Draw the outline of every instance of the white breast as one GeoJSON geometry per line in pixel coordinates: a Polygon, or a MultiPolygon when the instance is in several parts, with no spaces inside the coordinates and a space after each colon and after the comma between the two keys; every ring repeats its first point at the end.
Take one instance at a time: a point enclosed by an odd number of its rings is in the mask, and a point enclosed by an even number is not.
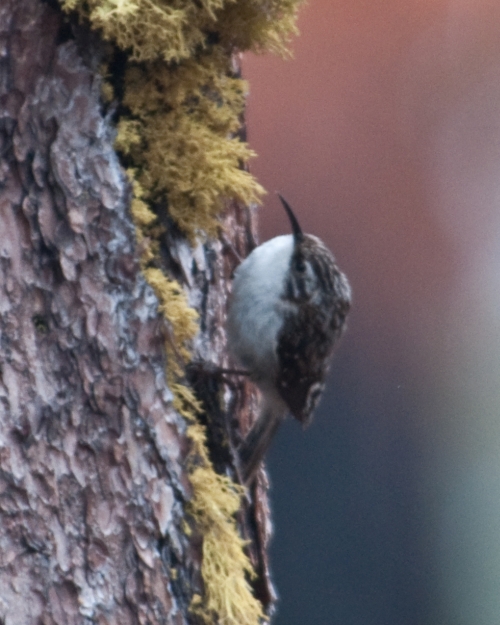
{"type": "Polygon", "coordinates": [[[232,295],[230,302],[227,326],[229,348],[233,354],[244,367],[249,370],[257,381],[263,378],[274,379],[277,365],[276,354],[277,337],[282,325],[285,309],[289,304],[284,303],[281,298],[284,290],[285,277],[288,271],[294,244],[293,235],[284,235],[276,237],[257,247],[241,264],[235,272],[232,295]]]}

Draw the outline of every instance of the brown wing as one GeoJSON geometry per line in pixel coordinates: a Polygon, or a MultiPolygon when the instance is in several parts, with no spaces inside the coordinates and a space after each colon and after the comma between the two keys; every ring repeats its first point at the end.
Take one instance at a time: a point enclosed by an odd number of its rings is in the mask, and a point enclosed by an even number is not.
{"type": "Polygon", "coordinates": [[[308,424],[315,408],[322,394],[329,357],[336,337],[329,328],[331,322],[328,316],[320,314],[313,306],[305,306],[299,315],[291,315],[286,319],[278,341],[277,353],[280,373],[277,382],[278,391],[294,417],[304,424],[308,424]]]}
{"type": "Polygon", "coordinates": [[[350,289],[346,278],[339,270],[331,253],[318,238],[306,234],[301,244],[297,245],[291,260],[289,277],[283,298],[295,304],[294,311],[289,313],[284,322],[278,341],[277,353],[279,374],[276,383],[278,391],[294,417],[304,424],[308,424],[323,391],[326,372],[335,342],[340,335],[350,306],[350,289]],[[315,283],[311,289],[311,275],[304,274],[305,261],[312,267],[315,283]]]}

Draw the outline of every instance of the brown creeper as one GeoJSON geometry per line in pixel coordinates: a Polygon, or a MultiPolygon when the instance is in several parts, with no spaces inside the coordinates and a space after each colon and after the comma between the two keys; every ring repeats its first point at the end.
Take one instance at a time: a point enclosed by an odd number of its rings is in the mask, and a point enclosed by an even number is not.
{"type": "Polygon", "coordinates": [[[237,360],[245,367],[262,394],[262,412],[239,449],[242,476],[246,484],[252,480],[280,422],[290,413],[304,425],[308,425],[322,393],[330,359],[336,341],[340,336],[350,306],[351,292],[347,278],[339,269],[332,254],[320,239],[312,235],[304,234],[290,206],[280,194],[280,199],[288,215],[294,235],[277,236],[255,248],[236,270],[229,308],[227,327],[229,348],[237,360]]]}

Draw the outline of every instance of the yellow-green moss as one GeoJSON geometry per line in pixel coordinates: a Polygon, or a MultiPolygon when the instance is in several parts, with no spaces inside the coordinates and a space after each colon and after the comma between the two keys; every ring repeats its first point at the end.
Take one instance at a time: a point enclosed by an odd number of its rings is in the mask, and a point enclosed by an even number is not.
{"type": "MultiPolygon", "coordinates": [[[[168,321],[171,329],[171,335],[167,344],[173,352],[173,358],[169,360],[170,371],[174,368],[180,367],[180,363],[176,363],[176,359],[188,361],[191,356],[186,344],[193,339],[198,330],[198,315],[196,311],[189,307],[184,291],[178,282],[167,277],[160,269],[152,267],[144,268],[144,274],[147,281],[153,288],[159,300],[159,310],[168,321]]],[[[175,373],[182,374],[182,369],[175,373]]]]}
{"type": "Polygon", "coordinates": [[[239,129],[246,87],[244,81],[230,76],[229,58],[218,49],[196,61],[192,59],[173,69],[159,62],[143,67],[133,66],[126,73],[124,103],[131,115],[118,123],[117,149],[132,159],[135,169],[135,177],[144,191],[142,198],[158,205],[168,205],[168,212],[183,232],[192,239],[201,234],[216,235],[218,226],[217,218],[222,208],[224,199],[235,198],[246,203],[257,202],[263,190],[251,175],[240,166],[254,154],[247,145],[232,135],[239,129]]]}
{"type": "Polygon", "coordinates": [[[220,46],[226,49],[235,48],[240,50],[271,51],[286,55],[286,44],[296,31],[295,22],[300,0],[201,0],[197,2],[192,0],[103,0],[61,0],[63,8],[67,10],[78,10],[80,14],[88,19],[94,28],[101,30],[103,36],[125,50],[130,50],[131,60],[144,61],[162,60],[168,62],[188,59],[207,44],[207,36],[216,33],[220,46]]]}
{"type": "MultiPolygon", "coordinates": [[[[128,112],[119,120],[116,147],[127,161],[127,172],[133,186],[132,213],[136,229],[144,275],[157,294],[160,309],[168,322],[169,330],[166,342],[168,358],[168,380],[174,394],[174,406],[189,422],[188,432],[192,442],[189,465],[193,493],[189,511],[203,537],[203,563],[204,596],[193,598],[192,609],[208,623],[224,625],[257,625],[264,617],[260,603],[253,596],[248,581],[253,575],[234,517],[240,505],[242,489],[214,471],[208,456],[204,427],[196,420],[201,408],[191,390],[180,383],[184,363],[190,359],[189,345],[197,330],[197,313],[190,308],[182,286],[161,272],[156,261],[166,221],[158,217],[163,209],[189,239],[217,234],[219,216],[227,199],[237,199],[246,203],[257,202],[264,190],[242,166],[254,153],[237,136],[244,105],[246,85],[233,71],[231,54],[237,50],[271,51],[285,55],[288,39],[296,32],[295,17],[302,0],[59,0],[66,11],[75,11],[103,36],[128,54],[122,103],[128,112]]],[[[103,99],[110,102],[115,96],[110,82],[103,82],[103,99]]]]}
{"type": "MultiPolygon", "coordinates": [[[[227,199],[237,199],[247,203],[258,201],[264,190],[240,165],[254,155],[245,144],[232,136],[238,127],[244,103],[245,83],[232,75],[231,54],[234,50],[269,50],[285,54],[287,41],[296,30],[295,19],[301,0],[99,0],[60,0],[66,10],[76,10],[107,38],[129,54],[130,60],[141,64],[130,68],[126,75],[124,102],[132,112],[119,123],[117,148],[130,157],[145,192],[143,199],[158,206],[165,206],[182,231],[192,240],[200,234],[213,235],[217,232],[217,219],[227,199]],[[130,135],[130,123],[137,132],[130,135]]],[[[108,83],[105,89],[107,99],[111,96],[108,83]]]]}
{"type": "Polygon", "coordinates": [[[252,595],[245,573],[251,578],[255,575],[250,563],[243,550],[245,542],[238,535],[233,518],[240,506],[240,498],[242,494],[228,478],[218,475],[210,468],[198,467],[191,473],[190,479],[195,495],[190,503],[190,510],[203,536],[203,551],[202,574],[204,580],[218,580],[218,583],[208,584],[204,597],[194,596],[192,606],[193,611],[203,616],[208,623],[215,623],[219,615],[221,624],[256,625],[264,616],[261,605],[252,595]]]}
{"type": "Polygon", "coordinates": [[[240,506],[240,499],[244,493],[243,488],[235,484],[228,478],[215,472],[208,456],[205,429],[193,416],[201,411],[201,407],[189,389],[182,385],[172,384],[175,396],[174,407],[190,422],[189,433],[192,443],[190,458],[190,480],[193,490],[193,496],[188,505],[188,511],[194,519],[197,528],[203,537],[203,555],[201,571],[205,586],[204,596],[194,595],[192,602],[191,609],[209,625],[216,623],[223,625],[256,625],[265,618],[260,602],[254,598],[248,580],[255,575],[249,560],[244,551],[245,543],[239,535],[234,517],[240,506]]]}

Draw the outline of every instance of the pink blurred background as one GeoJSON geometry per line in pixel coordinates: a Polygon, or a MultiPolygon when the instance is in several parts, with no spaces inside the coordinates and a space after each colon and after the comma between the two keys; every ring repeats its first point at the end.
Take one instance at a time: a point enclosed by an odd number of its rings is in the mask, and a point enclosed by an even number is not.
{"type": "Polygon", "coordinates": [[[311,0],[299,16],[300,37],[293,41],[294,60],[245,55],[244,75],[250,84],[247,121],[249,143],[260,154],[250,167],[269,192],[260,215],[262,240],[283,233],[289,226],[273,192],[280,190],[297,212],[305,230],[319,235],[329,244],[354,287],[354,305],[348,329],[335,359],[329,391],[315,422],[306,433],[286,423],[270,457],[276,525],[273,561],[281,601],[277,624],[408,625],[497,625],[500,615],[500,2],[489,0],[311,0]]]}

